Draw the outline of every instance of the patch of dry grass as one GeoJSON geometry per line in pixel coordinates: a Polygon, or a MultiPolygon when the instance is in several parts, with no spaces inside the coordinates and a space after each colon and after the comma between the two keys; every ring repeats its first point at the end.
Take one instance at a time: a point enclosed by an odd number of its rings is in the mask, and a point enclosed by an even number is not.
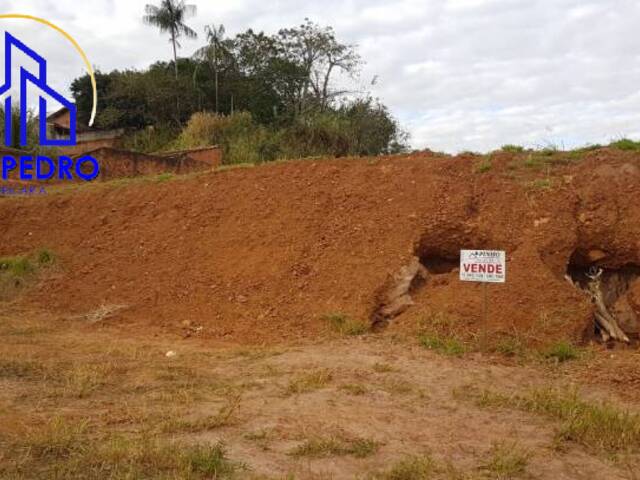
{"type": "Polygon", "coordinates": [[[383,383],[382,388],[387,392],[393,395],[406,395],[412,393],[416,387],[408,381],[398,378],[391,378],[383,383]]]}
{"type": "Polygon", "coordinates": [[[350,395],[359,396],[364,395],[368,392],[367,387],[361,384],[349,383],[351,384],[345,384],[340,386],[340,389],[350,394],[350,395]]]}
{"type": "Polygon", "coordinates": [[[101,363],[77,363],[67,370],[62,372],[63,380],[63,394],[67,396],[71,396],[84,399],[109,384],[115,385],[116,381],[116,375],[125,371],[114,363],[108,361],[101,363]]]}
{"type": "Polygon", "coordinates": [[[372,439],[359,437],[331,436],[329,437],[316,437],[308,439],[291,451],[290,455],[297,457],[323,458],[337,456],[344,456],[349,455],[358,458],[363,458],[375,454],[380,446],[380,443],[372,439]]]}
{"type": "Polygon", "coordinates": [[[365,322],[353,319],[341,313],[333,313],[322,316],[322,319],[329,324],[332,330],[340,335],[353,336],[362,335],[366,333],[370,330],[370,326],[365,322]]]}
{"type": "Polygon", "coordinates": [[[330,370],[318,368],[310,371],[307,373],[301,374],[290,380],[286,388],[285,393],[288,395],[300,394],[309,392],[323,388],[331,382],[333,376],[330,370]]]}
{"type": "Polygon", "coordinates": [[[0,467],[9,478],[18,479],[82,478],[91,479],[116,478],[139,478],[230,479],[237,478],[238,473],[246,469],[245,465],[228,459],[225,446],[221,443],[213,444],[201,443],[197,444],[177,443],[147,436],[123,435],[101,436],[85,422],[78,422],[56,417],[52,421],[31,429],[23,435],[4,442],[4,458],[0,458],[0,467]]]}
{"type": "Polygon", "coordinates": [[[166,433],[186,432],[191,433],[195,433],[213,430],[234,424],[238,422],[237,414],[240,407],[242,396],[242,392],[232,391],[225,396],[225,404],[214,414],[193,420],[181,419],[171,419],[164,423],[161,430],[166,433]]]}
{"type": "Polygon", "coordinates": [[[379,362],[376,362],[373,366],[373,370],[377,373],[388,373],[395,372],[396,368],[391,365],[391,364],[379,362]]]}
{"type": "Polygon", "coordinates": [[[593,451],[610,454],[615,453],[640,452],[640,414],[621,409],[607,402],[594,403],[581,398],[575,389],[560,390],[549,388],[535,389],[523,394],[506,395],[501,393],[469,387],[453,392],[457,398],[473,400],[478,406],[487,408],[494,407],[508,407],[544,415],[559,422],[556,439],[562,442],[568,441],[580,444],[593,451]]]}
{"type": "Polygon", "coordinates": [[[49,374],[47,366],[41,362],[32,359],[10,358],[0,359],[0,379],[21,380],[44,380],[49,374]]]}
{"type": "Polygon", "coordinates": [[[436,462],[429,455],[415,455],[408,456],[398,461],[386,470],[374,474],[369,477],[373,480],[427,480],[434,479],[438,469],[436,462]]]}
{"type": "Polygon", "coordinates": [[[495,480],[508,480],[517,478],[525,474],[529,459],[531,455],[529,451],[522,448],[517,442],[502,442],[493,444],[488,457],[478,468],[485,476],[495,480]]]}

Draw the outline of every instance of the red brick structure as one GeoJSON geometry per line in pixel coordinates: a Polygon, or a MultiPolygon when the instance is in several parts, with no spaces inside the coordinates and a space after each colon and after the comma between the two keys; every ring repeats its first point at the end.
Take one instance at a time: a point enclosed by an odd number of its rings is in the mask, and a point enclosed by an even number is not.
{"type": "Polygon", "coordinates": [[[217,146],[206,146],[208,147],[203,147],[179,151],[161,152],[154,154],[168,158],[189,158],[196,161],[206,163],[214,168],[220,166],[222,163],[222,149],[217,146]]]}
{"type": "MultiPolygon", "coordinates": [[[[103,129],[90,128],[85,125],[76,124],[76,146],[69,146],[59,147],[60,152],[65,155],[72,156],[77,155],[103,147],[117,147],[121,146],[121,139],[124,133],[124,129],[101,130],[103,129]]],[[[49,138],[58,139],[69,138],[70,132],[70,114],[68,108],[63,108],[47,116],[47,127],[49,138]]]]}
{"type": "Polygon", "coordinates": [[[187,155],[167,156],[152,155],[107,147],[103,147],[95,150],[83,153],[82,155],[90,155],[98,161],[101,173],[99,179],[103,181],[116,178],[141,176],[165,173],[182,174],[212,169],[211,164],[196,160],[187,155]]]}

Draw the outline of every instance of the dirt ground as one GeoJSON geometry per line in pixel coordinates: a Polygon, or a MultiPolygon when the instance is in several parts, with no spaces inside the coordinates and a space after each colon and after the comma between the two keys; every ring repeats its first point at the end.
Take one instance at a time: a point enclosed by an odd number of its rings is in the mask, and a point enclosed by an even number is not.
{"type": "Polygon", "coordinates": [[[485,390],[493,395],[524,395],[532,391],[573,392],[596,405],[605,400],[621,411],[640,411],[636,394],[610,376],[591,374],[612,368],[640,378],[640,355],[635,351],[611,352],[598,347],[584,349],[579,359],[560,363],[551,359],[471,352],[455,356],[422,347],[414,337],[388,334],[334,335],[312,342],[275,346],[245,346],[168,334],[150,328],[144,335],[125,327],[30,311],[14,305],[5,307],[0,317],[0,466],[1,478],[99,478],[402,479],[637,479],[640,468],[637,439],[612,450],[584,437],[566,437],[559,419],[509,406],[478,402],[476,392],[485,390]],[[235,465],[235,472],[169,464],[158,444],[169,445],[173,456],[192,445],[214,444],[223,440],[226,458],[235,465]]]}
{"type": "Polygon", "coordinates": [[[450,157],[427,152],[391,158],[297,161],[176,177],[152,177],[54,189],[36,198],[0,198],[0,478],[175,479],[375,479],[379,480],[640,479],[640,352],[640,153],[603,148],[569,152],[543,151],[450,157]],[[458,281],[458,255],[461,248],[499,248],[507,251],[507,283],[490,287],[487,323],[482,319],[482,286],[458,281]],[[595,343],[593,304],[576,285],[592,268],[601,269],[611,286],[607,301],[625,323],[631,345],[595,343]],[[409,308],[372,330],[394,280],[412,262],[425,268],[425,280],[411,284],[409,308]]]}

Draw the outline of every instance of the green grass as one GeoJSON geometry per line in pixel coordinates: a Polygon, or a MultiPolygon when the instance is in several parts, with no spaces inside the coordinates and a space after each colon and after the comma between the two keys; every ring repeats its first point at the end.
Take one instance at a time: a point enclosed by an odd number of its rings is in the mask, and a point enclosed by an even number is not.
{"type": "Polygon", "coordinates": [[[428,480],[434,478],[439,469],[436,464],[430,457],[425,455],[419,456],[408,456],[398,461],[387,470],[373,475],[369,478],[376,480],[428,480]]]}
{"type": "Polygon", "coordinates": [[[461,329],[461,323],[459,319],[444,312],[439,312],[429,311],[419,320],[418,327],[420,332],[418,336],[418,340],[419,344],[426,348],[445,355],[456,356],[461,356],[469,350],[468,345],[464,344],[461,338],[465,338],[461,329]]]}
{"type": "Polygon", "coordinates": [[[501,147],[500,150],[504,152],[511,153],[520,153],[524,152],[524,147],[517,145],[510,144],[506,144],[501,147]]]}
{"type": "Polygon", "coordinates": [[[21,288],[28,284],[31,279],[35,278],[39,271],[48,268],[56,262],[56,257],[53,252],[47,249],[41,249],[26,255],[20,255],[4,257],[0,257],[0,300],[8,300],[12,298],[19,292],[21,288]]]}
{"type": "Polygon", "coordinates": [[[546,166],[548,166],[556,164],[567,163],[566,159],[562,157],[561,152],[557,147],[547,147],[542,149],[530,152],[526,157],[523,163],[524,167],[536,170],[540,170],[546,166]]]}
{"type": "Polygon", "coordinates": [[[479,466],[479,470],[483,471],[489,478],[496,480],[507,480],[516,478],[524,474],[531,454],[526,450],[522,449],[517,443],[503,443],[494,444],[489,453],[489,458],[479,466]]]}
{"type": "Polygon", "coordinates": [[[445,336],[434,333],[421,333],[418,338],[420,344],[426,348],[445,355],[456,356],[462,356],[467,350],[465,345],[454,337],[445,336]]]}
{"type": "Polygon", "coordinates": [[[534,180],[528,184],[531,188],[535,189],[544,190],[548,190],[552,189],[553,184],[551,179],[545,178],[547,179],[538,179],[534,180]]]}
{"type": "Polygon", "coordinates": [[[37,264],[40,266],[44,266],[53,264],[56,260],[55,254],[51,251],[47,249],[41,249],[36,252],[37,264]]]}
{"type": "Polygon", "coordinates": [[[35,271],[35,266],[31,260],[31,259],[25,256],[16,256],[12,257],[8,257],[0,258],[0,273],[4,275],[10,275],[14,277],[21,277],[26,275],[35,271]]]}
{"type": "Polygon", "coordinates": [[[230,461],[227,457],[226,449],[223,443],[219,443],[211,445],[196,445],[186,448],[182,453],[182,462],[183,470],[206,478],[222,479],[227,478],[233,478],[239,470],[246,470],[247,468],[244,464],[230,461]]]}
{"type": "Polygon", "coordinates": [[[22,440],[29,449],[29,454],[38,459],[46,461],[62,458],[67,458],[75,454],[82,454],[86,447],[78,440],[86,435],[89,427],[87,421],[67,421],[63,417],[57,416],[44,424],[43,428],[40,428],[28,431],[22,440]]]}
{"type": "Polygon", "coordinates": [[[322,319],[327,322],[333,331],[342,335],[351,336],[356,336],[364,334],[369,331],[369,326],[364,322],[352,319],[346,315],[341,313],[333,313],[322,316],[322,319]]]}
{"type": "Polygon", "coordinates": [[[583,355],[581,349],[571,343],[564,341],[560,341],[547,347],[541,352],[544,358],[550,359],[561,363],[578,359],[583,355]]]}
{"type": "Polygon", "coordinates": [[[537,154],[531,153],[530,153],[524,161],[524,166],[528,168],[537,169],[541,168],[544,164],[545,162],[544,158],[537,154]]]}
{"type": "Polygon", "coordinates": [[[589,150],[581,149],[575,149],[577,150],[572,150],[568,152],[566,152],[565,156],[568,161],[568,163],[573,162],[575,162],[583,159],[586,152],[590,151],[589,150]]]}
{"type": "Polygon", "coordinates": [[[501,338],[492,349],[496,352],[509,357],[523,357],[526,355],[527,351],[526,345],[522,339],[516,336],[510,336],[501,338]]]}
{"type": "Polygon", "coordinates": [[[174,178],[174,175],[171,173],[161,173],[156,176],[154,180],[159,183],[165,182],[170,180],[174,178]]]}
{"type": "Polygon", "coordinates": [[[375,454],[380,447],[380,443],[375,440],[357,437],[358,438],[348,438],[336,436],[330,437],[321,437],[309,439],[304,442],[291,451],[290,455],[296,457],[323,458],[338,456],[352,456],[358,458],[364,458],[375,454]]]}
{"type": "Polygon", "coordinates": [[[56,416],[50,421],[31,429],[18,436],[7,438],[3,443],[3,453],[16,460],[2,463],[7,478],[47,479],[52,478],[124,478],[166,479],[170,478],[193,479],[229,479],[240,478],[237,474],[247,468],[244,464],[230,460],[222,443],[201,443],[191,444],[168,441],[142,434],[133,436],[117,435],[106,437],[97,436],[98,431],[85,421],[75,421],[56,416]],[[25,471],[25,464],[30,467],[25,471]]]}
{"type": "Polygon", "coordinates": [[[588,144],[576,150],[585,153],[583,152],[588,152],[598,150],[604,147],[600,144],[588,144]]]}
{"type": "Polygon", "coordinates": [[[41,268],[52,265],[55,261],[56,257],[49,249],[40,249],[28,255],[20,255],[4,257],[0,257],[0,276],[7,278],[19,279],[34,273],[41,268]]]}
{"type": "Polygon", "coordinates": [[[477,390],[473,388],[454,391],[455,398],[471,399],[479,406],[486,408],[499,407],[513,408],[546,416],[559,422],[556,437],[557,441],[578,443],[596,452],[613,453],[640,452],[640,414],[622,410],[607,402],[593,402],[582,399],[574,388],[565,391],[549,388],[535,389],[520,395],[507,395],[486,390],[477,390]]]}
{"type": "Polygon", "coordinates": [[[481,160],[474,165],[474,171],[477,173],[485,173],[490,171],[492,167],[492,160],[490,155],[486,155],[481,158],[481,160]]]}
{"type": "Polygon", "coordinates": [[[609,147],[614,148],[621,150],[628,151],[640,151],[640,141],[635,141],[625,138],[609,143],[609,147]]]}

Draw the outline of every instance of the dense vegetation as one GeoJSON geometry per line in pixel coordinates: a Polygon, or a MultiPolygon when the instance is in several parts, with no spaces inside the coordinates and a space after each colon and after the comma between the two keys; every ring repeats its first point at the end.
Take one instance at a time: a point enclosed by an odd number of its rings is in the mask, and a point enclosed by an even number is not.
{"type": "MultiPolygon", "coordinates": [[[[126,146],[135,150],[148,151],[213,144],[222,144],[227,162],[257,161],[323,155],[372,155],[400,152],[406,148],[407,137],[384,105],[366,93],[358,94],[336,86],[339,75],[342,82],[357,77],[361,61],[355,47],[338,41],[332,28],[319,26],[307,20],[304,24],[270,35],[250,29],[231,38],[224,38],[224,26],[206,27],[207,43],[190,58],[176,58],[177,62],[156,62],[144,71],[128,70],[96,73],[100,105],[95,126],[101,128],[126,128],[129,133],[126,146]]],[[[81,122],[87,122],[92,100],[89,76],[74,79],[71,89],[77,103],[81,122]]],[[[175,2],[164,0],[159,7],[148,6],[146,21],[171,34],[176,41],[181,30],[174,30],[158,9],[175,2]]],[[[183,16],[178,19],[185,28],[183,16]]]]}

